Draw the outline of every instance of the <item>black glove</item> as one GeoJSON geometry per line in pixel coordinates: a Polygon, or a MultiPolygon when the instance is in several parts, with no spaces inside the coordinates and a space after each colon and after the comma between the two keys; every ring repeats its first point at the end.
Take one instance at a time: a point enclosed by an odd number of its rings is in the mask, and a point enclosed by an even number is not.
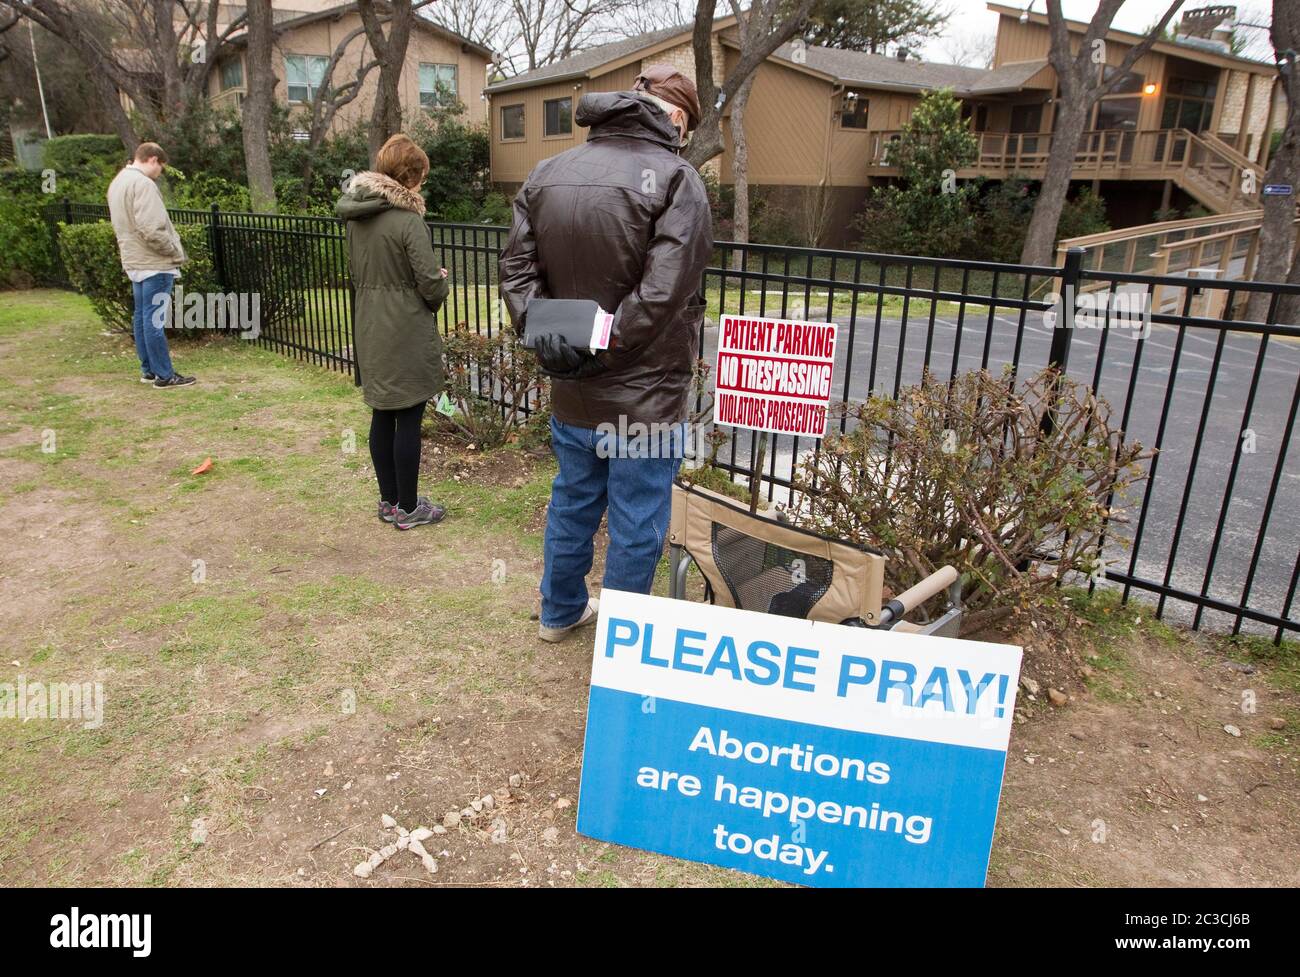
{"type": "Polygon", "coordinates": [[[539,335],[535,344],[535,352],[544,373],[549,376],[561,379],[581,379],[601,372],[606,368],[593,353],[585,350],[573,349],[560,334],[539,335]]]}

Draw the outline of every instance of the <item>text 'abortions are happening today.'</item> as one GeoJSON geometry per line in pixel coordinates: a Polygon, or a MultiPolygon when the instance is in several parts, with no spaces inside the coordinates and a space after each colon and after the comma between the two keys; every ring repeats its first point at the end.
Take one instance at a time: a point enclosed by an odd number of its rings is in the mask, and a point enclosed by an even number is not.
{"type": "Polygon", "coordinates": [[[716,369],[715,423],[775,433],[821,438],[825,432],[831,390],[837,332],[837,324],[727,316],[721,318],[716,369]]]}

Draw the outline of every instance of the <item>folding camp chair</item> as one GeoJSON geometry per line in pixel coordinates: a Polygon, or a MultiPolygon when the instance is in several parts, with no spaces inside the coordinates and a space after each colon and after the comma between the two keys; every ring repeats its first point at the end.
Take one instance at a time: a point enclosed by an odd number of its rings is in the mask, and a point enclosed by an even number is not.
{"type": "Polygon", "coordinates": [[[881,604],[886,556],[874,548],[850,544],[780,522],[767,515],[751,515],[746,508],[715,492],[678,482],[673,487],[669,535],[670,597],[685,599],[687,569],[693,560],[705,579],[707,600],[717,605],[839,624],[957,637],[962,615],[959,576],[953,566],[942,567],[912,588],[881,604]],[[930,598],[947,591],[947,606],[934,620],[916,624],[902,619],[930,598]]]}

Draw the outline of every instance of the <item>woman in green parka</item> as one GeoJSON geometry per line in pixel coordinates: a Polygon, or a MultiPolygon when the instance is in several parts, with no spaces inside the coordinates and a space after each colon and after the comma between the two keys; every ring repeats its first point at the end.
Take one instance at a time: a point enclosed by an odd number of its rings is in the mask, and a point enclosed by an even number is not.
{"type": "Polygon", "coordinates": [[[377,516],[400,530],[438,522],[445,514],[444,508],[417,494],[420,453],[420,428],[427,402],[443,390],[442,345],[435,316],[448,294],[447,269],[438,267],[423,216],[425,208],[420,189],[429,171],[428,157],[407,135],[392,136],[377,153],[375,171],[359,172],[336,204],[336,213],[346,222],[351,278],[355,288],[354,347],[366,404],[373,409],[369,445],[381,494],[377,516]]]}

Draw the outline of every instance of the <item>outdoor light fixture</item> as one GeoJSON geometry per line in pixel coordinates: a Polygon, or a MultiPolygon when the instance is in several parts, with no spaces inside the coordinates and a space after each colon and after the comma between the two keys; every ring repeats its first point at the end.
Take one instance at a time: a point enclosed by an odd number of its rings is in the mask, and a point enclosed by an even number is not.
{"type": "Polygon", "coordinates": [[[1154,95],[1157,90],[1157,85],[1154,83],[1148,83],[1144,85],[1143,90],[1144,94],[1149,95],[1154,95]]]}

